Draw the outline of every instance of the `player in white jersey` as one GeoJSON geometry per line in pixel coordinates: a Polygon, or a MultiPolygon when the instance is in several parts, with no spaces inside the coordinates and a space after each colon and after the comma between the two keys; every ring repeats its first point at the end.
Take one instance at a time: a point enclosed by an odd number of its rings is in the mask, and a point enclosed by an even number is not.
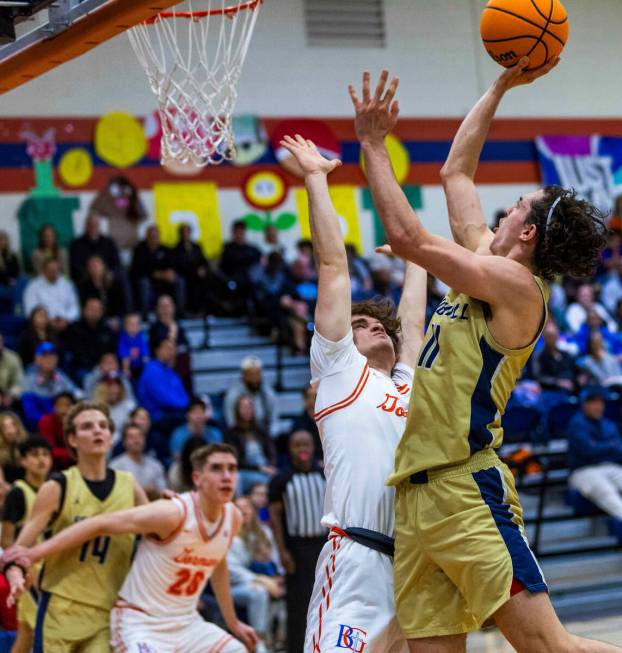
{"type": "Polygon", "coordinates": [[[231,598],[226,554],[241,523],[241,514],[231,502],[237,481],[237,462],[234,449],[225,444],[212,444],[199,449],[192,454],[193,479],[197,490],[129,510],[101,515],[79,522],[47,541],[28,549],[12,549],[13,559],[26,566],[48,556],[80,545],[97,537],[109,534],[132,533],[144,535],[111,615],[111,644],[117,653],[239,653],[256,648],[257,637],[253,629],[237,619],[231,598]],[[203,620],[197,611],[198,600],[209,578],[222,614],[231,635],[215,625],[203,620]]]}
{"type": "Polygon", "coordinates": [[[394,490],[384,484],[393,468],[395,449],[404,430],[416,358],[423,336],[427,276],[424,271],[410,264],[406,266],[403,293],[396,319],[391,302],[372,300],[352,305],[348,264],[338,218],[329,196],[327,176],[340,162],[324,160],[311,141],[286,137],[282,144],[295,156],[303,171],[308,194],[311,231],[319,282],[314,334],[311,347],[312,384],[318,384],[315,418],[318,424],[323,447],[327,486],[323,524],[330,529],[329,539],[318,560],[315,584],[308,611],[305,653],[321,653],[348,650],[358,653],[390,653],[408,651],[395,618],[392,561],[394,522],[393,508],[394,490]]]}

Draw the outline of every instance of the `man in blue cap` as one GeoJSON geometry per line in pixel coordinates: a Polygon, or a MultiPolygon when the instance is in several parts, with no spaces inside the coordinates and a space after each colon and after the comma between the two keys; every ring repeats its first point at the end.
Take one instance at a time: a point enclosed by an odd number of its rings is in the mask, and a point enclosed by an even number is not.
{"type": "Polygon", "coordinates": [[[567,431],[569,450],[569,466],[572,471],[569,481],[569,485],[613,518],[613,530],[622,536],[622,436],[618,427],[614,422],[604,417],[607,392],[603,387],[593,386],[584,389],[580,394],[581,410],[568,422],[567,431]]]}

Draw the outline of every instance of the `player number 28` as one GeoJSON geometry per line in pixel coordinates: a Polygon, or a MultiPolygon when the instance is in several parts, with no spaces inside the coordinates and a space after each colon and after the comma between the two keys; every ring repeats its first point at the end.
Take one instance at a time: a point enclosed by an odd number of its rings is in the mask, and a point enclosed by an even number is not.
{"type": "Polygon", "coordinates": [[[179,569],[176,574],[176,581],[167,588],[167,593],[177,596],[183,596],[181,595],[192,596],[200,589],[205,578],[205,574],[203,571],[199,570],[193,573],[190,569],[179,569]]]}

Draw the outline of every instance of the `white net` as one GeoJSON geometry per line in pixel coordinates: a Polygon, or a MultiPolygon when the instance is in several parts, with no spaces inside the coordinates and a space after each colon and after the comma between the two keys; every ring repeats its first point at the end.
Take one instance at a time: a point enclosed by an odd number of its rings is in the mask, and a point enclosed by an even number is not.
{"type": "Polygon", "coordinates": [[[171,11],[160,14],[153,20],[133,27],[128,31],[130,42],[147,75],[152,90],[157,98],[162,129],[161,156],[162,164],[181,163],[200,167],[210,164],[217,164],[235,157],[232,129],[232,114],[237,97],[237,86],[262,0],[235,3],[230,0],[189,0],[171,11]]]}

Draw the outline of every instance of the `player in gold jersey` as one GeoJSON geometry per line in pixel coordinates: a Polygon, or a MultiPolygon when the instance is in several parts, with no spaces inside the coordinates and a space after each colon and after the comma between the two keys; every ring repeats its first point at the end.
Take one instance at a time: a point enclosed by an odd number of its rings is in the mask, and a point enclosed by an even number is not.
{"type": "Polygon", "coordinates": [[[394,178],[384,140],[396,123],[399,109],[394,97],[399,82],[395,78],[385,92],[388,75],[384,70],[374,93],[370,92],[369,73],[364,73],[362,99],[349,87],[356,112],[355,126],[365,160],[372,195],[394,253],[421,265],[451,288],[431,320],[420,353],[406,428],[396,453],[395,470],[388,482],[396,487],[396,545],[394,569],[397,616],[412,653],[464,653],[467,633],[492,618],[518,653],[608,653],[621,649],[569,635],[560,623],[552,607],[542,573],[528,545],[512,475],[495,453],[503,439],[502,416],[520,370],[530,355],[547,318],[548,291],[544,281],[562,273],[580,277],[592,274],[605,241],[604,216],[593,206],[560,187],[547,187],[520,198],[507,212],[495,234],[487,228],[474,181],[479,159],[495,110],[507,90],[531,82],[556,66],[557,58],[537,71],[527,72],[528,59],[503,73],[466,117],[455,138],[441,176],[446,196],[454,242],[431,234],[422,225],[394,178]]]}
{"type": "MultiPolygon", "coordinates": [[[[110,651],[109,613],[116,600],[118,591],[129,569],[134,545],[134,536],[130,535],[100,536],[75,549],[47,559],[42,570],[39,584],[41,595],[36,622],[34,648],[35,653],[106,653],[110,651]]],[[[105,465],[112,443],[113,424],[107,407],[98,403],[85,401],[74,406],[65,418],[64,433],[69,447],[76,458],[77,464],[46,482],[40,489],[33,506],[30,518],[24,526],[16,542],[20,546],[32,546],[47,528],[54,534],[78,521],[99,514],[127,509],[148,502],[144,493],[129,473],[111,470],[105,465]]],[[[24,576],[19,566],[9,563],[5,570],[14,594],[23,591],[24,576]]]]}

